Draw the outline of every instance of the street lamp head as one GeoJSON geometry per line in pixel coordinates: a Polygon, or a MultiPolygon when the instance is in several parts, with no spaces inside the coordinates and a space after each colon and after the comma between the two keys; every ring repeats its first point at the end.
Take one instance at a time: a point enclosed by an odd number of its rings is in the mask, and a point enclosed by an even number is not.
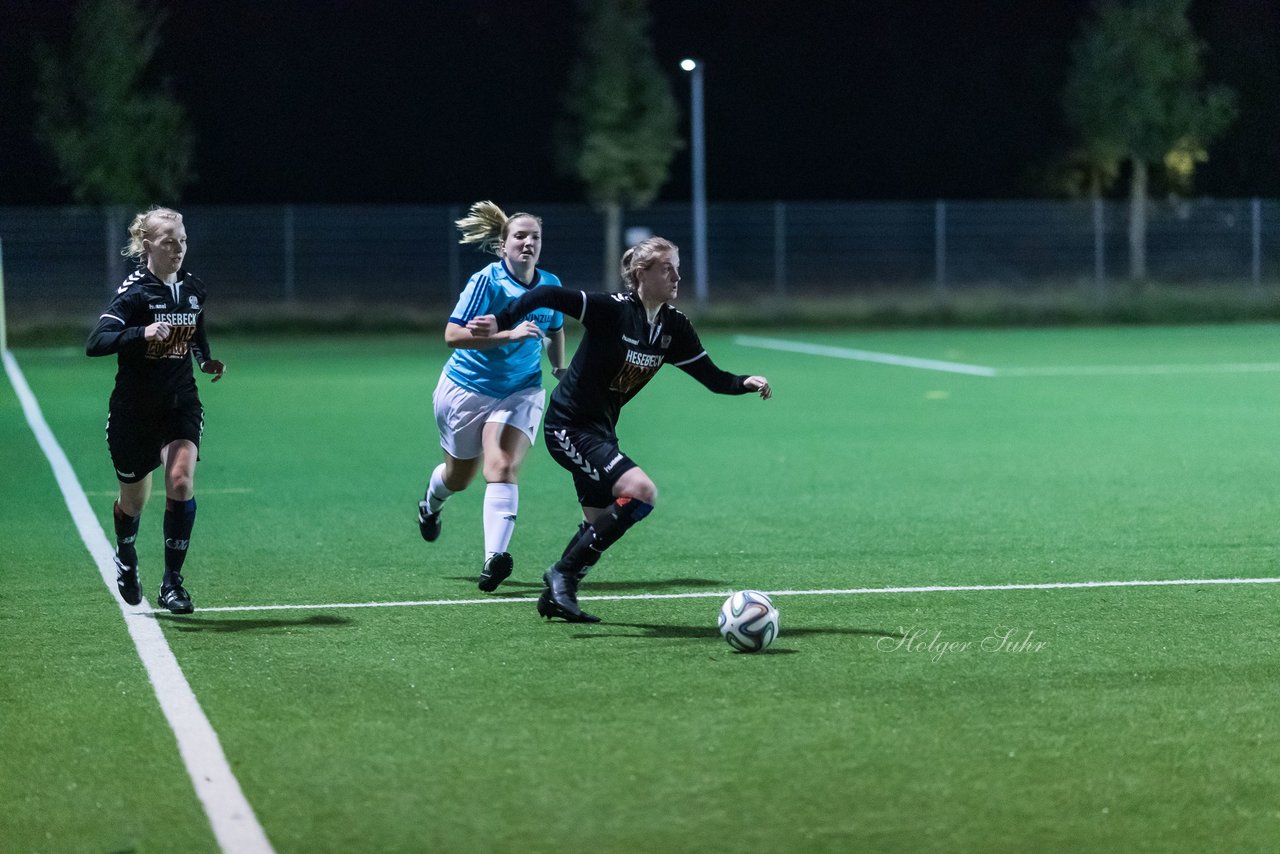
{"type": "Polygon", "coordinates": [[[698,67],[698,62],[691,58],[685,58],[680,63],[681,69],[687,72],[690,72],[694,70],[698,67]]]}

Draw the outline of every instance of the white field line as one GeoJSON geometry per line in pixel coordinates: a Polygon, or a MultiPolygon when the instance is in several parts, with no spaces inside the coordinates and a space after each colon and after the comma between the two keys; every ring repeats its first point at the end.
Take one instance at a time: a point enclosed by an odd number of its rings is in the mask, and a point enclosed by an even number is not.
{"type": "Polygon", "coordinates": [[[996,376],[996,368],[946,361],[919,358],[886,353],[820,345],[778,339],[749,336],[735,336],[734,343],[742,346],[859,361],[871,362],[904,367],[988,377],[996,376]]]}
{"type": "MultiPolygon", "coordinates": [[[[1138,580],[1112,580],[1081,582],[1056,582],[984,585],[951,585],[790,590],[763,591],[770,596],[823,596],[1043,590],[1224,585],[1280,584],[1280,578],[1261,578],[1138,580]]],[[[526,604],[535,601],[534,596],[473,599],[445,599],[371,602],[357,603],[296,604],[202,607],[200,613],[233,613],[298,610],[315,610],[476,605],[526,604]]],[[[708,598],[725,598],[732,594],[732,590],[663,594],[587,595],[578,597],[580,601],[640,601],[708,598]]]]}
{"type": "Polygon", "coordinates": [[[1212,363],[1208,364],[1102,365],[1091,365],[1048,367],[998,368],[997,375],[1003,377],[1145,376],[1201,374],[1259,373],[1280,372],[1280,363],[1212,363]]]}
{"type": "Polygon", "coordinates": [[[160,705],[176,737],[179,752],[221,848],[224,852],[269,852],[274,851],[229,766],[217,736],[199,704],[156,620],[147,618],[151,612],[145,605],[128,606],[115,593],[114,551],[93,512],[70,463],[50,429],[33,394],[11,352],[2,352],[6,373],[20,401],[30,427],[49,462],[76,527],[113,599],[119,603],[128,629],[153,686],[160,705]]]}
{"type": "Polygon", "coordinates": [[[1123,365],[1093,365],[999,368],[870,351],[751,336],[735,336],[734,343],[741,346],[913,368],[988,377],[1068,377],[1091,376],[1141,376],[1280,372],[1280,362],[1241,363],[1123,365]]]}

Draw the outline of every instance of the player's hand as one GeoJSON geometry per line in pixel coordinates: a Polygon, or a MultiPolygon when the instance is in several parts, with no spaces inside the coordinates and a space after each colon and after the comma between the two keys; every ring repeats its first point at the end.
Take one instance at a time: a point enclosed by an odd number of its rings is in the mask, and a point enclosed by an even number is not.
{"type": "Polygon", "coordinates": [[[748,376],[744,382],[744,387],[752,391],[757,391],[762,399],[767,400],[771,398],[772,394],[772,390],[766,378],[762,376],[748,376]]]}
{"type": "Polygon", "coordinates": [[[494,336],[498,331],[496,317],[490,314],[477,316],[467,323],[467,329],[471,332],[473,336],[480,338],[488,338],[494,336]]]}
{"type": "Polygon", "coordinates": [[[515,341],[523,340],[531,338],[542,338],[543,334],[540,328],[532,321],[526,321],[521,323],[512,329],[509,333],[510,340],[515,341]]]}
{"type": "Polygon", "coordinates": [[[214,375],[211,382],[216,382],[221,379],[226,369],[225,364],[218,360],[210,360],[204,362],[199,366],[203,373],[214,375]]]}
{"type": "Polygon", "coordinates": [[[144,331],[145,340],[152,341],[156,340],[163,341],[168,338],[171,331],[171,325],[165,321],[158,321],[147,326],[144,331]]]}

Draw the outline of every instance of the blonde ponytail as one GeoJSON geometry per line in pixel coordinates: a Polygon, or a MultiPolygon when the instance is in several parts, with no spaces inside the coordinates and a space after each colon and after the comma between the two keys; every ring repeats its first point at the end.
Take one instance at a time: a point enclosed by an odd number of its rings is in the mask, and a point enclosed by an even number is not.
{"type": "Polygon", "coordinates": [[[459,242],[464,245],[478,245],[483,251],[500,256],[502,245],[507,236],[510,223],[516,219],[526,217],[533,219],[542,227],[542,218],[526,212],[518,212],[509,216],[492,201],[485,200],[474,203],[466,216],[454,222],[462,234],[459,242]]]}

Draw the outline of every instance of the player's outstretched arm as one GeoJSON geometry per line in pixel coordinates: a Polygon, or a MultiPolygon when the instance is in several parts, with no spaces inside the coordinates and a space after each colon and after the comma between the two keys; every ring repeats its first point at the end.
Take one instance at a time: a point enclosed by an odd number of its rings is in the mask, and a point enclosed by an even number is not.
{"type": "Polygon", "coordinates": [[[538,308],[550,308],[581,320],[586,302],[586,296],[584,292],[551,285],[542,285],[531,289],[496,315],[480,315],[467,322],[467,328],[478,337],[491,337],[499,332],[516,326],[519,321],[538,308]]]}
{"type": "Polygon", "coordinates": [[[694,360],[677,366],[711,391],[718,394],[739,395],[755,392],[767,401],[772,395],[772,389],[765,377],[756,375],[746,376],[732,374],[717,367],[705,351],[694,360]]]}

